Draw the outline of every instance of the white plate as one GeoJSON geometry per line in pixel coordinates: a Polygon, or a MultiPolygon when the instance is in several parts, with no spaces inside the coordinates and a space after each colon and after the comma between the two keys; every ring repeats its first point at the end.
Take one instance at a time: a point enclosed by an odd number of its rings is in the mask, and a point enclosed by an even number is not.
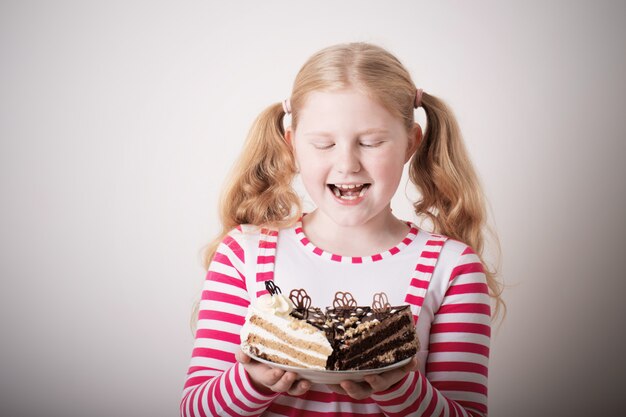
{"type": "Polygon", "coordinates": [[[361,370],[339,371],[320,370],[301,368],[279,364],[248,354],[251,358],[257,361],[268,365],[272,367],[296,373],[303,379],[308,380],[313,383],[328,384],[337,384],[342,381],[346,380],[357,381],[362,381],[366,375],[377,374],[399,368],[411,361],[411,357],[385,367],[374,369],[361,370]]]}

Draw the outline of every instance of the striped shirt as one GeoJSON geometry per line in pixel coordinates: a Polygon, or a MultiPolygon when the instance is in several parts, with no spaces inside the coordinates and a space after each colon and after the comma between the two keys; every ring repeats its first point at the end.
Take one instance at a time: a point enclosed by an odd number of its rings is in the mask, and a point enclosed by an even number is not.
{"type": "Polygon", "coordinates": [[[294,227],[277,231],[260,231],[246,224],[234,229],[223,239],[209,267],[202,293],[198,324],[191,360],[180,406],[181,416],[281,416],[285,415],[342,416],[483,416],[487,414],[487,376],[490,335],[490,300],[485,276],[478,256],[466,244],[426,232],[409,223],[410,230],[401,243],[382,253],[366,257],[349,257],[331,254],[312,244],[303,233],[302,224],[298,223],[294,227]],[[336,291],[351,291],[359,305],[370,305],[373,293],[385,291],[392,305],[410,304],[413,312],[421,348],[418,354],[419,370],[411,373],[387,391],[375,393],[368,399],[358,400],[332,392],[326,385],[314,384],[304,395],[292,396],[286,394],[264,395],[254,388],[243,366],[235,361],[235,352],[239,349],[241,328],[251,299],[265,292],[264,282],[272,278],[287,294],[292,289],[305,288],[316,306],[330,305],[336,291]]]}

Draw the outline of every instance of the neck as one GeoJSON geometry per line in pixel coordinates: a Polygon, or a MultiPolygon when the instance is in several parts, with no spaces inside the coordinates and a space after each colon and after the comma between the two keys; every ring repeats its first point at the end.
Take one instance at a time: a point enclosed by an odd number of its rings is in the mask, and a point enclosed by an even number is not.
{"type": "Polygon", "coordinates": [[[344,256],[367,256],[380,253],[398,244],[404,237],[408,231],[408,226],[392,214],[390,210],[386,210],[363,224],[355,225],[344,225],[338,224],[318,210],[303,217],[303,229],[309,240],[318,247],[332,253],[344,256]]]}

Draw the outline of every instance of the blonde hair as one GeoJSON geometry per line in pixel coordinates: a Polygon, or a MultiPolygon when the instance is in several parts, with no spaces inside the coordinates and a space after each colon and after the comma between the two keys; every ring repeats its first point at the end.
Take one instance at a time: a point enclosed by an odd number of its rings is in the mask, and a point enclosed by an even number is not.
{"type": "MultiPolygon", "coordinates": [[[[470,246],[480,258],[485,270],[490,294],[496,301],[495,317],[504,305],[501,296],[502,289],[494,272],[483,262],[484,231],[486,220],[485,200],[476,174],[463,144],[459,128],[451,111],[441,100],[427,93],[422,94],[422,105],[426,114],[426,128],[424,137],[410,163],[410,178],[423,197],[414,204],[416,216],[432,221],[433,231],[460,241],[470,246]]],[[[288,227],[296,223],[302,214],[301,201],[290,185],[297,171],[294,156],[284,138],[283,118],[285,113],[280,102],[265,109],[254,122],[248,134],[243,151],[233,170],[230,181],[225,188],[220,200],[220,216],[222,230],[203,252],[203,264],[207,269],[220,243],[231,230],[241,224],[250,224],[262,227],[288,227]]],[[[398,59],[383,48],[367,43],[348,43],[331,46],[319,51],[310,57],[297,74],[290,99],[292,112],[291,126],[296,130],[299,112],[311,91],[333,91],[349,88],[355,88],[378,102],[392,114],[402,120],[408,133],[414,127],[414,103],[416,87],[407,71],[398,59]]]]}

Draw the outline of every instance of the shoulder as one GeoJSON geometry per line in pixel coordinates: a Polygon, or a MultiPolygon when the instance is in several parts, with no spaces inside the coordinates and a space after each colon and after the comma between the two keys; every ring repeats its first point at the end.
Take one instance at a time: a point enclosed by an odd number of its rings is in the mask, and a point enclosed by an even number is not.
{"type": "Polygon", "coordinates": [[[229,231],[223,238],[220,244],[233,250],[240,251],[245,251],[249,247],[251,243],[258,242],[260,237],[261,229],[256,226],[247,224],[240,224],[229,231]]]}
{"type": "Polygon", "coordinates": [[[244,253],[254,252],[258,249],[261,240],[266,241],[276,241],[280,230],[266,228],[250,224],[240,224],[229,231],[224,237],[221,242],[221,245],[226,247],[233,251],[244,253]]]}
{"type": "Polygon", "coordinates": [[[471,247],[465,243],[451,238],[447,236],[430,232],[416,226],[412,226],[417,228],[422,236],[422,238],[426,245],[426,251],[431,247],[441,246],[440,252],[442,256],[446,255],[446,258],[459,258],[465,256],[478,259],[476,252],[471,247]]]}
{"type": "Polygon", "coordinates": [[[458,262],[463,262],[471,259],[478,260],[478,256],[474,250],[468,245],[460,241],[454,239],[448,238],[445,243],[443,247],[442,251],[455,257],[460,261],[458,262]]]}
{"type": "Polygon", "coordinates": [[[476,252],[468,245],[457,240],[449,239],[446,243],[448,254],[448,264],[446,273],[449,286],[454,286],[468,284],[485,286],[486,292],[486,277],[484,271],[484,267],[480,258],[476,252]]]}
{"type": "Polygon", "coordinates": [[[464,253],[475,253],[469,246],[462,242],[441,234],[433,233],[414,225],[411,226],[418,230],[419,241],[421,241],[424,246],[424,251],[429,252],[434,251],[439,252],[447,257],[452,256],[458,256],[464,253]]]}
{"type": "Polygon", "coordinates": [[[441,246],[440,252],[435,269],[435,273],[450,284],[461,275],[470,274],[484,275],[484,270],[483,265],[479,257],[472,247],[463,242],[444,236],[424,231],[421,229],[419,230],[427,235],[427,246],[425,250],[428,250],[428,244],[441,246]]]}
{"type": "Polygon", "coordinates": [[[257,241],[262,238],[267,240],[267,236],[276,236],[280,230],[276,229],[271,229],[258,226],[250,224],[240,224],[229,231],[225,236],[224,240],[234,240],[238,242],[251,241],[257,241]]]}
{"type": "Polygon", "coordinates": [[[237,241],[254,241],[258,242],[260,239],[269,240],[276,240],[279,234],[296,230],[297,225],[279,229],[280,228],[271,228],[248,224],[241,224],[230,230],[226,236],[237,241]]]}

